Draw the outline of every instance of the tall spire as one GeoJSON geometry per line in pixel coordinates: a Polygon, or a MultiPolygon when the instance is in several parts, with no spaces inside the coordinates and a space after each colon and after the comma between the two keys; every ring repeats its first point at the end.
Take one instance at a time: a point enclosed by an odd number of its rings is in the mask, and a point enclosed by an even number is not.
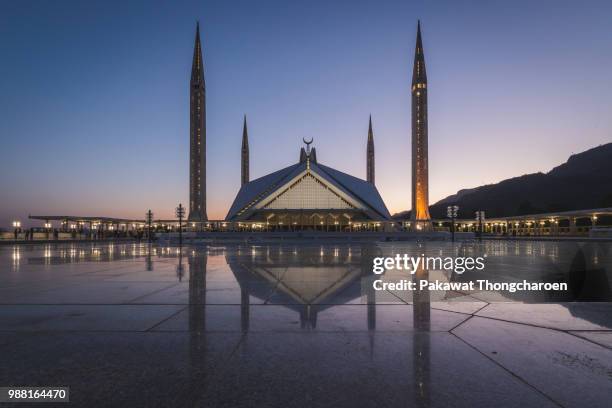
{"type": "Polygon", "coordinates": [[[242,142],[241,153],[241,186],[243,186],[249,182],[249,149],[248,136],[246,115],[244,115],[243,128],[242,142]]]}
{"type": "Polygon", "coordinates": [[[431,230],[431,218],[429,212],[428,183],[428,117],[427,112],[428,106],[427,81],[424,55],[421,36],[420,20],[417,29],[417,35],[411,92],[412,96],[412,196],[411,227],[417,230],[431,230]]]}
{"type": "Polygon", "coordinates": [[[412,81],[413,86],[418,83],[427,83],[427,77],[426,72],[424,52],[421,35],[420,21],[419,19],[417,27],[417,34],[415,50],[414,63],[412,81]]]}
{"type": "Polygon", "coordinates": [[[200,33],[199,26],[199,22],[197,22],[196,27],[196,31],[194,45],[194,50],[192,62],[191,80],[192,84],[201,82],[204,87],[205,83],[204,75],[203,60],[201,46],[200,33]]]}
{"type": "MultiPolygon", "coordinates": [[[[192,222],[202,222],[207,220],[206,205],[206,114],[204,70],[200,38],[199,21],[196,27],[190,86],[190,208],[188,220],[192,222]]],[[[198,227],[202,227],[201,223],[198,227]]]]}
{"type": "Polygon", "coordinates": [[[370,183],[375,184],[375,162],[374,145],[372,125],[372,119],[370,114],[369,122],[369,126],[367,144],[367,181],[370,183]]]}

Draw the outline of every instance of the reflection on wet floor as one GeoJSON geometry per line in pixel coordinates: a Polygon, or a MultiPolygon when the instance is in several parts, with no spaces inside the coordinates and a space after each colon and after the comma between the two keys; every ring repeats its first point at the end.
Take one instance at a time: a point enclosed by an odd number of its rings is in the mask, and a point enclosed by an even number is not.
{"type": "Polygon", "coordinates": [[[206,245],[181,248],[131,244],[70,244],[0,247],[0,351],[11,360],[0,369],[0,384],[66,384],[72,387],[71,398],[82,405],[165,406],[490,406],[608,406],[612,388],[612,306],[609,302],[612,263],[609,243],[486,241],[482,243],[402,242],[355,244],[206,245]],[[502,282],[522,281],[569,282],[570,292],[560,295],[416,290],[412,292],[374,290],[371,257],[400,253],[438,256],[487,256],[487,270],[471,276],[420,268],[414,275],[402,270],[385,274],[384,279],[420,279],[454,281],[485,278],[502,282]]]}

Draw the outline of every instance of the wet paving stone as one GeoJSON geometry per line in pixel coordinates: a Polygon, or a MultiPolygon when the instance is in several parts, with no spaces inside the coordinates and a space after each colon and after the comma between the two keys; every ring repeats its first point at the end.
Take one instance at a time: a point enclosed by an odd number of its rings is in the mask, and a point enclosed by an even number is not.
{"type": "MultiPolygon", "coordinates": [[[[435,254],[488,252],[495,257],[491,274],[502,281],[562,279],[570,273],[575,244],[526,242],[462,243],[458,247],[447,243],[316,244],[310,243],[269,245],[206,245],[177,248],[132,244],[65,244],[0,247],[0,385],[69,385],[74,406],[185,407],[456,407],[609,407],[612,382],[612,303],[604,298],[592,303],[526,297],[504,292],[373,291],[371,275],[360,254],[406,252],[435,254]]],[[[462,279],[439,271],[431,271],[431,279],[462,279]]],[[[406,271],[389,274],[386,279],[413,279],[406,271]]],[[[594,252],[600,265],[606,262],[605,253],[594,252]]],[[[598,285],[605,283],[599,270],[598,285]]]]}

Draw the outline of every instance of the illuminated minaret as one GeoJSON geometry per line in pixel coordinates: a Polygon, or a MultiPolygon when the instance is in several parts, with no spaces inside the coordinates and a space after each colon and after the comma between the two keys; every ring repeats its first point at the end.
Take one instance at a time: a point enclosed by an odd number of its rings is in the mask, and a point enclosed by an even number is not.
{"type": "Polygon", "coordinates": [[[370,114],[369,125],[367,144],[367,181],[372,184],[375,184],[375,161],[374,146],[372,124],[372,119],[370,114]]]}
{"type": "Polygon", "coordinates": [[[205,88],[204,70],[200,39],[199,26],[198,22],[196,29],[195,41],[190,84],[190,209],[188,219],[190,221],[207,221],[206,204],[206,121],[205,88]]]}
{"type": "Polygon", "coordinates": [[[244,116],[243,129],[242,141],[241,154],[241,187],[249,182],[249,150],[248,137],[247,126],[246,115],[244,116]]]}
{"type": "Polygon", "coordinates": [[[419,21],[418,25],[412,82],[412,206],[411,219],[413,228],[420,230],[431,228],[428,197],[428,128],[427,105],[427,80],[424,55],[419,21]]]}

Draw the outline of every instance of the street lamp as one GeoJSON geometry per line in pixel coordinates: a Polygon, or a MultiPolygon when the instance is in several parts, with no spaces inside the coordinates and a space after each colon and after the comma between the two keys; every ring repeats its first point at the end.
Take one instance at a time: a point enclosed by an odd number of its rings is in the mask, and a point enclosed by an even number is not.
{"type": "Polygon", "coordinates": [[[447,206],[447,217],[451,219],[451,228],[452,242],[456,241],[455,240],[455,221],[457,217],[459,206],[455,205],[451,206],[447,206]]]}
{"type": "Polygon", "coordinates": [[[182,247],[182,222],[185,215],[185,210],[181,203],[179,203],[179,205],[176,209],[176,217],[178,218],[179,222],[179,246],[182,247]]]}
{"type": "Polygon", "coordinates": [[[152,238],[151,235],[151,227],[153,219],[153,214],[151,210],[149,209],[145,215],[145,219],[148,229],[148,240],[150,243],[152,238]]]}

